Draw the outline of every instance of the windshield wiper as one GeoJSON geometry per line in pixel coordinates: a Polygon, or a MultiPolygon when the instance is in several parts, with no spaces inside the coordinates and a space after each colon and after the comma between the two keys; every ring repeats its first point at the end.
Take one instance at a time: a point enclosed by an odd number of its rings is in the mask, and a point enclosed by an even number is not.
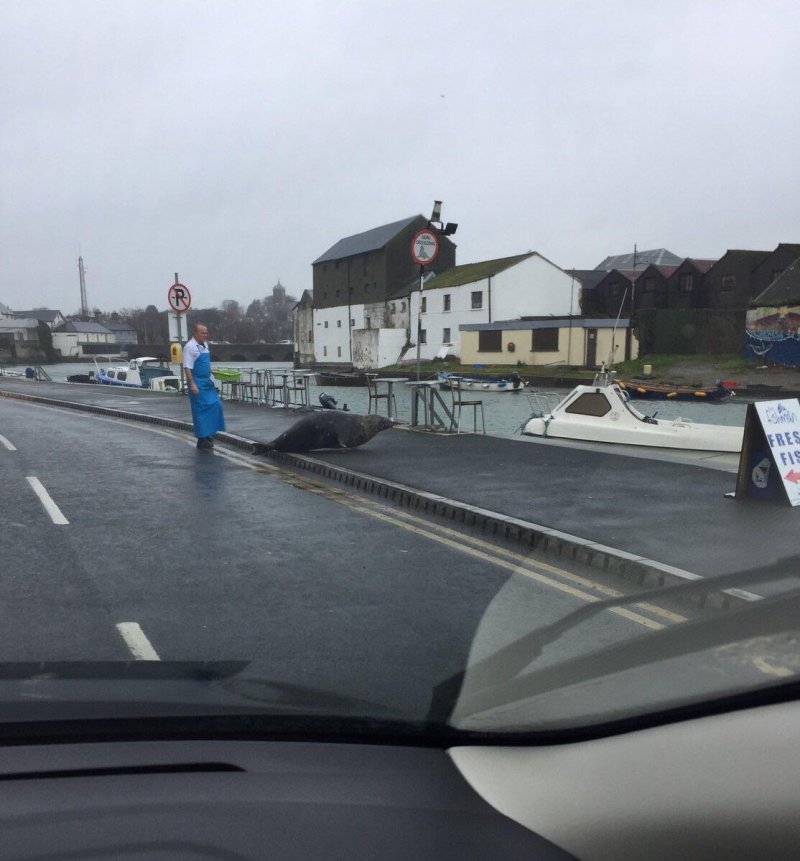
{"type": "Polygon", "coordinates": [[[550,645],[594,616],[610,608],[634,606],[644,601],[674,597],[688,598],[723,589],[797,576],[799,557],[795,556],[754,571],[749,570],[603,600],[582,606],[553,623],[530,632],[442,682],[434,691],[427,719],[433,722],[451,722],[457,711],[459,719],[609,673],[643,666],[662,660],[692,653],[708,647],[778,632],[799,630],[800,625],[800,592],[794,591],[758,600],[724,612],[722,617],[687,622],[552,665],[544,669],[518,675],[550,645]],[[468,680],[468,691],[463,690],[468,680]]]}

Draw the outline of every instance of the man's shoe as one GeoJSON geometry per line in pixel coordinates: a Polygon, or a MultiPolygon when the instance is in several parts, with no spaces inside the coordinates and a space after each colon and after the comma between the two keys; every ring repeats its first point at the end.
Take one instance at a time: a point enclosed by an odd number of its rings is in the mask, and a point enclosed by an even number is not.
{"type": "Polygon", "coordinates": [[[213,451],[214,447],[213,440],[211,437],[206,437],[198,439],[197,444],[197,448],[201,450],[208,451],[213,451]]]}

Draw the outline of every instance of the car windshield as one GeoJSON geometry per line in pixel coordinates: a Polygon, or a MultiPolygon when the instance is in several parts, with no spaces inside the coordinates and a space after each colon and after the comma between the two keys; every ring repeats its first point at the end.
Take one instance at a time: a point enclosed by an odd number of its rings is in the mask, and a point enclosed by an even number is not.
{"type": "Polygon", "coordinates": [[[800,503],[800,247],[792,189],[797,187],[794,7],[787,3],[475,2],[404,3],[121,2],[10,0],[3,5],[0,233],[0,538],[1,580],[0,739],[62,731],[111,734],[116,721],[129,732],[468,741],[547,740],[599,734],[795,696],[800,672],[797,546],[800,503]]]}

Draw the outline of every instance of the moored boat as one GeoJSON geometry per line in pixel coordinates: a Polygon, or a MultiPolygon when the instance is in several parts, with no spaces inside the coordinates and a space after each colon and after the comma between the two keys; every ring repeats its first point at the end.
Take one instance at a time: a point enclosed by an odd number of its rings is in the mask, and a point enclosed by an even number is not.
{"type": "Polygon", "coordinates": [[[316,384],[322,387],[351,387],[366,386],[367,378],[365,373],[338,371],[324,371],[318,370],[315,372],[316,380],[316,384]]]}
{"type": "Polygon", "coordinates": [[[100,364],[100,360],[110,361],[107,356],[95,356],[95,364],[94,381],[99,384],[133,388],[143,388],[156,391],[177,392],[182,391],[182,378],[176,374],[166,361],[153,357],[142,357],[133,359],[126,365],[113,366],[109,364],[105,367],[100,364]]]}
{"type": "Polygon", "coordinates": [[[702,424],[681,418],[666,420],[644,415],[633,407],[629,395],[613,379],[613,372],[604,372],[597,375],[592,385],[579,385],[555,405],[535,405],[536,394],[532,396],[534,411],[523,427],[523,434],[548,438],[714,452],[740,452],[742,444],[743,427],[702,424]]]}
{"type": "Polygon", "coordinates": [[[658,383],[635,380],[618,380],[617,384],[635,398],[663,400],[696,401],[718,401],[732,396],[736,393],[718,380],[714,386],[689,386],[666,383],[658,383]]]}
{"type": "Polygon", "coordinates": [[[441,388],[447,389],[451,388],[451,381],[459,381],[461,390],[470,391],[499,392],[521,392],[526,385],[525,381],[514,371],[506,377],[465,376],[439,371],[437,377],[441,388]]]}

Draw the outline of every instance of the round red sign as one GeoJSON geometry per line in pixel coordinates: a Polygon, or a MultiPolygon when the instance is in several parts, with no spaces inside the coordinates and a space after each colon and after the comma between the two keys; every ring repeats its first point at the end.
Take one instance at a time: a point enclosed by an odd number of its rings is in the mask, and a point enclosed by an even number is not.
{"type": "Polygon", "coordinates": [[[180,283],[176,283],[171,285],[168,291],[168,301],[171,308],[178,313],[183,313],[189,310],[191,306],[191,296],[190,292],[186,286],[180,283]]]}
{"type": "Polygon", "coordinates": [[[412,240],[411,249],[411,254],[414,261],[422,266],[428,265],[434,261],[439,251],[439,239],[437,233],[432,229],[426,228],[417,232],[412,240]]]}

